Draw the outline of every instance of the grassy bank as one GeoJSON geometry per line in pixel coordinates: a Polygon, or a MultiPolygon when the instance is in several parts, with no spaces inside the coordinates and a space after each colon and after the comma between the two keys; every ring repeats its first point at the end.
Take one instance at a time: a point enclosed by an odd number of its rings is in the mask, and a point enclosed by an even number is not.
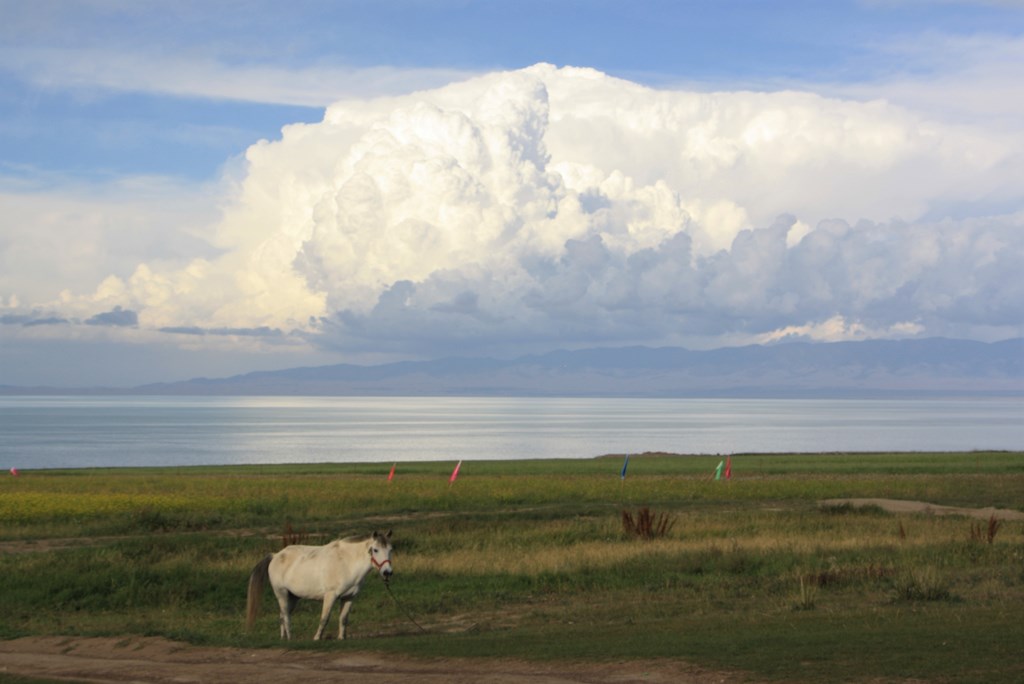
{"type": "Polygon", "coordinates": [[[749,671],[754,677],[802,681],[881,681],[912,678],[956,682],[1007,682],[1024,680],[1019,644],[1024,643],[1024,522],[1004,521],[991,531],[984,520],[818,507],[821,499],[851,497],[911,499],[952,506],[1024,509],[1024,453],[734,455],[732,480],[710,480],[719,456],[633,455],[625,481],[620,478],[621,456],[581,461],[466,462],[454,486],[448,485],[452,462],[398,464],[394,482],[385,481],[391,464],[221,467],[23,472],[0,482],[0,570],[5,578],[0,638],[34,634],[156,634],[201,644],[277,646],[275,608],[266,596],[264,614],[252,634],[241,629],[247,573],[261,556],[280,547],[286,530],[312,541],[394,527],[397,606],[373,577],[355,603],[349,643],[309,643],[320,607],[302,602],[295,620],[296,648],[373,649],[421,655],[585,659],[684,658],[711,668],[749,671]],[[648,507],[671,522],[666,536],[647,541],[625,533],[621,514],[648,507]],[[420,633],[405,611],[427,630],[420,633]]]}

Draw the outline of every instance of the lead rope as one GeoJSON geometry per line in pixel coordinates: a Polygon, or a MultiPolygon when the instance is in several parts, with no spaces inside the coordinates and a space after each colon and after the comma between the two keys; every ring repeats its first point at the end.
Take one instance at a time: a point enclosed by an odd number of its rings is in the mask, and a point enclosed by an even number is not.
{"type": "Polygon", "coordinates": [[[422,633],[427,633],[427,630],[420,625],[413,617],[406,607],[398,601],[397,597],[393,593],[388,580],[384,578],[385,587],[398,608],[404,612],[409,621],[417,627],[422,633]]]}

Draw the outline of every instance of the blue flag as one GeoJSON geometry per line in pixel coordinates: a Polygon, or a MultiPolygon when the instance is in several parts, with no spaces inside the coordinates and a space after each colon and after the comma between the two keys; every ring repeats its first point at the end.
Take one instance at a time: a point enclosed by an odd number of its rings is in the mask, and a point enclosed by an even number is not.
{"type": "Polygon", "coordinates": [[[628,453],[625,457],[624,463],[620,475],[621,479],[625,479],[629,462],[629,457],[628,453]]]}

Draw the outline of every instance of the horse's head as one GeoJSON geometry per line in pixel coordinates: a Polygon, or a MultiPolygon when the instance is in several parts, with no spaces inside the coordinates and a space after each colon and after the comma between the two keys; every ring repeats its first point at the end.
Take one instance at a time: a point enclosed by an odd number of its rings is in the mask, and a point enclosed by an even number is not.
{"type": "Polygon", "coordinates": [[[390,541],[392,532],[390,530],[385,534],[373,533],[370,540],[369,551],[371,562],[386,582],[389,579],[393,571],[391,561],[392,545],[390,541]]]}

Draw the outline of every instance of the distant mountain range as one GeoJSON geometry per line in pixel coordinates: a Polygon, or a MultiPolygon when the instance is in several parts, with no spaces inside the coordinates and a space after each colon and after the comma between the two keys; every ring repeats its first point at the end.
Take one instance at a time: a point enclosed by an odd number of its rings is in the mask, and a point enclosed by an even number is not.
{"type": "Polygon", "coordinates": [[[507,360],[484,358],[455,358],[365,366],[344,364],[251,373],[218,379],[203,378],[128,388],[63,389],[0,387],[0,394],[248,395],[367,396],[567,396],[648,397],[840,397],[908,395],[1024,395],[1024,338],[992,343],[932,338],[911,340],[822,343],[797,342],[695,351],[679,348],[624,347],[559,351],[507,360]]]}

